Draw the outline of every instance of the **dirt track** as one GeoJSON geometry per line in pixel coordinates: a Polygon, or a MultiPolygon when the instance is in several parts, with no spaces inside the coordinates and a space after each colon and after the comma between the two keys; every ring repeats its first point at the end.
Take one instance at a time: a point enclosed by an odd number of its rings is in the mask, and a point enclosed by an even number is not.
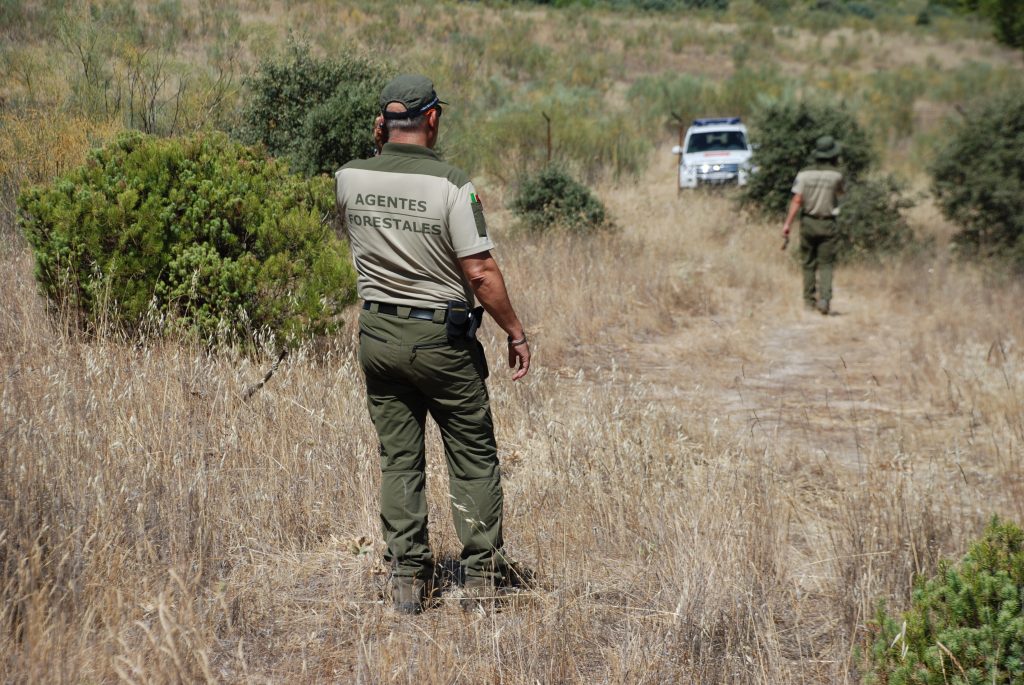
{"type": "Polygon", "coordinates": [[[675,196],[672,176],[656,168],[634,201],[618,211],[642,215],[641,228],[626,229],[667,254],[683,245],[691,253],[679,263],[680,281],[688,286],[704,277],[713,302],[708,311],[678,316],[671,329],[617,349],[622,368],[648,387],[652,400],[677,402],[685,412],[700,414],[707,423],[781,450],[793,450],[856,468],[880,458],[891,468],[901,468],[899,450],[876,455],[878,444],[899,444],[908,428],[934,427],[952,416],[942,397],[923,397],[915,390],[911,370],[918,366],[913,320],[928,313],[909,309],[876,280],[879,274],[863,267],[836,267],[834,310],[827,317],[800,307],[800,269],[793,259],[780,252],[776,227],[738,211],[731,195],[686,194],[675,196]],[[651,226],[665,226],[657,236],[646,232],[651,226]]]}
{"type": "Polygon", "coordinates": [[[901,359],[908,354],[908,344],[891,321],[874,321],[864,326],[872,304],[843,297],[829,316],[794,310],[777,317],[767,314],[757,320],[738,323],[719,317],[706,326],[712,335],[725,339],[734,336],[747,341],[717,359],[715,364],[703,364],[697,370],[687,357],[693,336],[703,334],[687,328],[633,349],[636,374],[651,388],[652,399],[681,401],[700,408],[711,422],[783,449],[793,448],[852,467],[863,468],[867,451],[882,437],[897,438],[909,423],[930,423],[937,418],[934,409],[910,397],[899,371],[901,359]],[[753,337],[744,336],[741,329],[758,331],[753,337]]]}

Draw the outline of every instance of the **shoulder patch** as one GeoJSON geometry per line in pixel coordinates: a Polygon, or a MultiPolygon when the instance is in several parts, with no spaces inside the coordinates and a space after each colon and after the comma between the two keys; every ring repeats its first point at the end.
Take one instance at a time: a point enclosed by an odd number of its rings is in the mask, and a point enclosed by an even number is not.
{"type": "Polygon", "coordinates": [[[483,212],[482,202],[478,193],[474,192],[469,194],[470,202],[477,231],[478,236],[482,238],[487,238],[487,230],[486,221],[483,212]]]}

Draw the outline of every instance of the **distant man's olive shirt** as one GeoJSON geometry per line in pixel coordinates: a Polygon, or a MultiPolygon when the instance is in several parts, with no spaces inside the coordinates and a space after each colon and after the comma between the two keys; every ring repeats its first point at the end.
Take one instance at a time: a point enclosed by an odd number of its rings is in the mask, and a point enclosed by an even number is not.
{"type": "Polygon", "coordinates": [[[473,185],[465,173],[440,159],[432,150],[418,145],[387,143],[378,157],[346,163],[335,175],[336,199],[347,229],[357,277],[358,296],[363,300],[418,308],[439,308],[452,299],[474,304],[474,295],[457,259],[493,249],[494,245],[488,234],[481,203],[473,185]]]}
{"type": "Polygon", "coordinates": [[[841,172],[833,167],[825,166],[819,168],[804,169],[797,174],[792,190],[793,195],[798,194],[802,196],[802,213],[818,218],[830,218],[834,216],[837,205],[838,195],[843,192],[843,178],[841,172]]]}

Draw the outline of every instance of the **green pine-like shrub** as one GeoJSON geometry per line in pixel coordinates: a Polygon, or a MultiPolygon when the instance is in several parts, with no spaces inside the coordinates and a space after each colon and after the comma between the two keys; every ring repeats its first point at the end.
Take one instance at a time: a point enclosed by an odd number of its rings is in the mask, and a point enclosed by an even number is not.
{"type": "Polygon", "coordinates": [[[993,519],[982,539],[974,544],[958,564],[943,562],[936,577],[917,581],[910,610],[901,617],[891,616],[881,604],[874,625],[877,634],[867,655],[868,667],[865,682],[892,685],[1007,685],[1024,682],[1024,531],[1014,524],[993,519]]]}
{"type": "Polygon", "coordinates": [[[111,326],[133,336],[157,322],[159,330],[186,333],[204,341],[245,342],[266,330],[289,342],[333,329],[343,307],[354,299],[354,274],[345,244],[335,235],[333,186],[329,177],[306,179],[290,174],[282,162],[267,158],[263,151],[238,144],[218,133],[185,139],[156,139],[133,131],[91,154],[86,163],[46,185],[28,188],[19,196],[20,223],[36,255],[36,277],[55,308],[88,333],[99,333],[111,326]]]}
{"type": "Polygon", "coordinates": [[[827,134],[841,142],[843,149],[840,164],[849,190],[868,169],[875,159],[866,133],[846,110],[829,105],[804,102],[775,102],[759,110],[752,121],[753,138],[758,144],[753,160],[759,171],[752,175],[746,189],[745,198],[768,212],[779,214],[785,212],[790,201],[793,181],[798,171],[811,163],[811,153],[818,138],[827,134]]]}
{"type": "Polygon", "coordinates": [[[948,143],[938,156],[932,168],[933,188],[938,205],[946,217],[958,224],[961,228],[954,240],[964,256],[986,258],[994,257],[1007,258],[1020,269],[1024,269],[1024,93],[1016,91],[990,101],[968,113],[962,123],[952,132],[948,143]]]}
{"type": "Polygon", "coordinates": [[[261,61],[255,74],[245,80],[250,96],[242,113],[243,124],[237,133],[242,141],[250,144],[263,143],[272,155],[286,159],[296,172],[308,175],[333,172],[350,160],[371,156],[374,150],[373,121],[379,111],[378,98],[390,71],[384,66],[350,54],[343,54],[335,58],[317,58],[312,55],[308,45],[290,39],[284,55],[261,61]]]}
{"type": "Polygon", "coordinates": [[[588,188],[577,181],[563,168],[556,164],[549,164],[538,173],[523,179],[511,204],[511,208],[523,230],[536,234],[558,231],[563,231],[574,234],[589,234],[613,228],[603,205],[588,188]]]}

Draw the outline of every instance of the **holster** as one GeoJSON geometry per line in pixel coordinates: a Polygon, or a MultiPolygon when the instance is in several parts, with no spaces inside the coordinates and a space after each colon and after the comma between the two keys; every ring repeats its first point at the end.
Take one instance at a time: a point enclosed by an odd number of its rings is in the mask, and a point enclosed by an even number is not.
{"type": "Polygon", "coordinates": [[[461,301],[448,301],[447,305],[446,328],[446,334],[450,341],[467,340],[476,340],[476,334],[482,322],[484,311],[483,306],[470,309],[468,303],[461,301]]]}
{"type": "Polygon", "coordinates": [[[478,307],[470,309],[468,303],[461,301],[447,301],[446,334],[450,343],[468,342],[471,353],[474,357],[474,362],[484,380],[488,377],[489,371],[483,347],[476,337],[477,332],[481,326],[484,313],[484,307],[478,307]]]}

